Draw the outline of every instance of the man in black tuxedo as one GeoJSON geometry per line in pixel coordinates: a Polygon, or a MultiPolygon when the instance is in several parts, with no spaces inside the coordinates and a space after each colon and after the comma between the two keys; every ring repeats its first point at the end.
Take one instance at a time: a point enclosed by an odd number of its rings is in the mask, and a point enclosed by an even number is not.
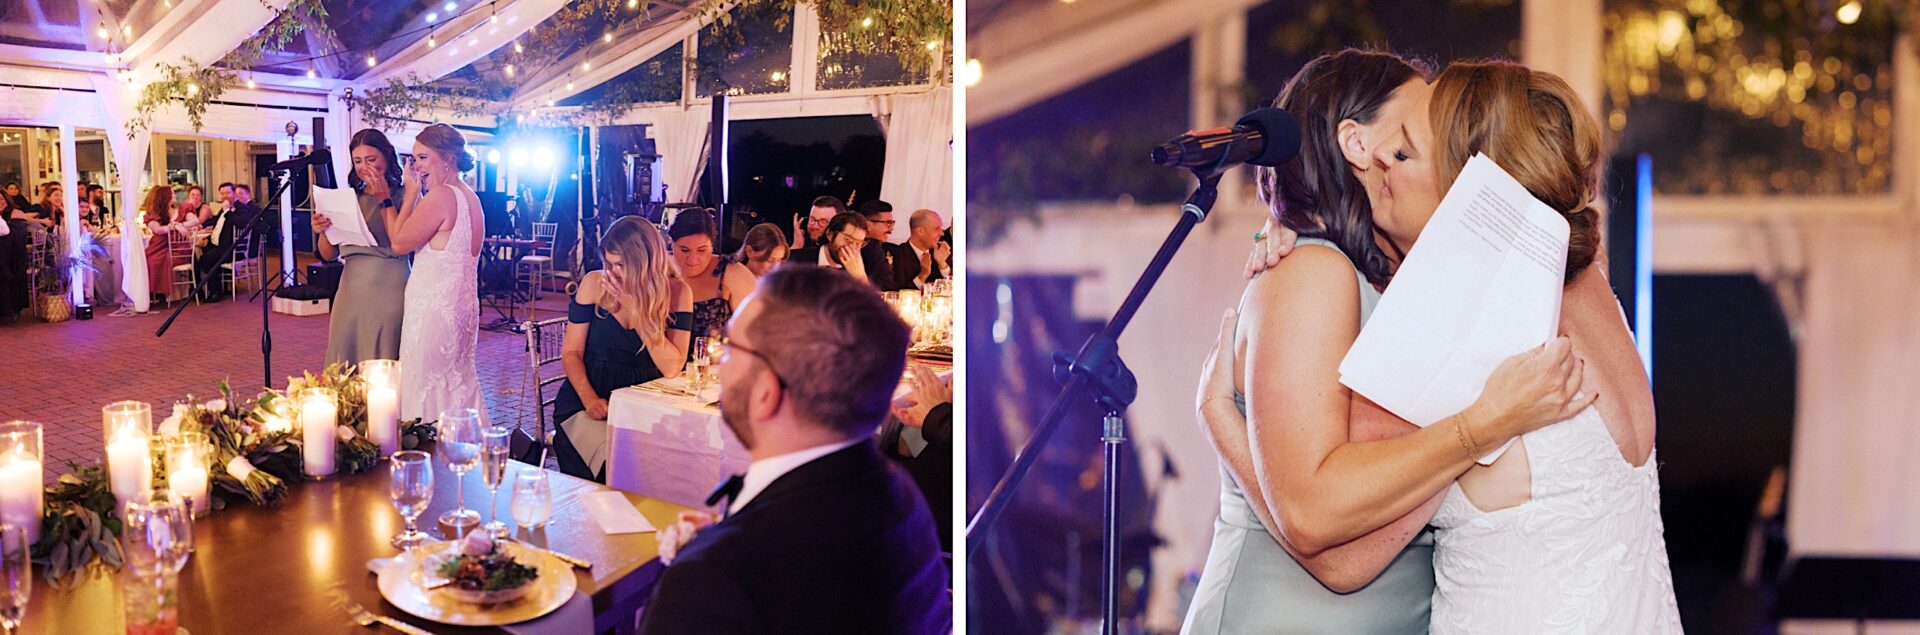
{"type": "Polygon", "coordinates": [[[735,493],[722,520],[690,512],[659,535],[661,558],[667,565],[641,617],[641,633],[845,633],[932,634],[952,631],[952,605],[934,521],[913,482],[879,452],[873,441],[876,427],[889,411],[894,390],[904,371],[909,328],[871,288],[845,275],[805,264],[791,264],[769,271],[733,318],[719,369],[722,418],[753,456],[746,474],[729,481],[722,491],[735,493]]]}
{"type": "Polygon", "coordinates": [[[911,214],[909,221],[910,232],[908,240],[895,248],[893,279],[900,289],[924,289],[926,283],[951,277],[951,245],[942,237],[943,218],[934,210],[922,209],[911,214]]]}
{"type": "Polygon", "coordinates": [[[234,204],[235,184],[222,182],[217,189],[218,200],[208,207],[212,210],[205,224],[212,229],[212,234],[200,240],[201,250],[194,263],[200,278],[215,278],[205,285],[204,301],[217,301],[226,297],[227,288],[220,278],[223,271],[220,265],[230,260],[223,257],[223,247],[234,243],[235,232],[245,225],[235,223],[234,204]]]}
{"type": "Polygon", "coordinates": [[[849,211],[844,202],[834,196],[819,196],[813,200],[806,215],[796,215],[792,242],[789,246],[790,250],[812,247],[817,247],[825,241],[827,226],[834,217],[849,211]]]}
{"type": "Polygon", "coordinates": [[[862,203],[859,207],[860,214],[868,221],[867,238],[861,249],[862,260],[871,283],[881,291],[894,291],[902,288],[894,278],[894,246],[889,243],[895,224],[893,207],[884,200],[873,199],[862,203]]]}

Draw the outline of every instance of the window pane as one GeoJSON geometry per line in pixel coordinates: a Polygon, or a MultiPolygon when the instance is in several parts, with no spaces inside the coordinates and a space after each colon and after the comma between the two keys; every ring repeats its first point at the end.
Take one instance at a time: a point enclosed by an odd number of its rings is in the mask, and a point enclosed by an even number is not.
{"type": "Polygon", "coordinates": [[[926,73],[911,73],[904,68],[897,54],[890,52],[860,52],[853,50],[844,34],[823,31],[820,38],[819,68],[816,89],[825,90],[894,86],[924,83],[926,73]]]}
{"type": "Polygon", "coordinates": [[[792,50],[791,12],[772,3],[763,3],[731,10],[731,24],[701,30],[695,68],[698,78],[697,88],[701,97],[723,92],[734,95],[781,93],[789,91],[792,50]]]}
{"type": "Polygon", "coordinates": [[[1651,153],[1656,191],[1666,194],[1793,195],[1867,195],[1888,193],[1892,185],[1892,54],[1897,28],[1887,11],[1871,8],[1853,24],[1837,24],[1822,3],[1775,3],[1657,2],[1650,0],[1608,0],[1606,7],[1605,75],[1607,124],[1619,140],[1618,154],[1651,153]]]}
{"type": "Polygon", "coordinates": [[[682,78],[683,44],[675,44],[664,52],[608,81],[560,101],[561,105],[571,106],[594,103],[615,103],[626,104],[678,102],[683,90],[682,78]]]}

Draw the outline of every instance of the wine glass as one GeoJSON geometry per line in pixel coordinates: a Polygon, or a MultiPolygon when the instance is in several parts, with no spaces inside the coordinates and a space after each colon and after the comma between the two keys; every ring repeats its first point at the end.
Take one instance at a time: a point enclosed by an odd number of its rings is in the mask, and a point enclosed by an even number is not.
{"type": "Polygon", "coordinates": [[[425,452],[410,450],[397,452],[390,458],[390,472],[389,495],[396,509],[405,518],[406,530],[389,541],[394,547],[408,551],[428,541],[430,536],[417,530],[415,523],[418,516],[424,513],[431,501],[433,490],[433,472],[430,458],[425,452]]]}
{"type": "Polygon", "coordinates": [[[16,632],[24,615],[31,593],[31,561],[26,528],[13,525],[0,525],[0,625],[9,633],[16,632]]]}
{"type": "Polygon", "coordinates": [[[553,508],[550,486],[544,470],[524,470],[518,474],[512,493],[510,504],[512,517],[521,529],[529,531],[547,524],[551,519],[553,508]]]}
{"type": "Polygon", "coordinates": [[[688,385],[689,391],[697,395],[704,389],[707,372],[711,364],[711,358],[708,345],[711,338],[707,336],[694,337],[691,346],[691,357],[688,367],[689,372],[688,385]]]}
{"type": "Polygon", "coordinates": [[[186,505],[162,499],[135,501],[128,505],[127,517],[122,536],[125,543],[124,558],[127,566],[140,576],[176,574],[184,567],[192,548],[193,541],[190,509],[186,505]]]}
{"type": "Polygon", "coordinates": [[[482,527],[494,538],[505,538],[511,534],[511,528],[497,519],[497,492],[503,483],[508,464],[511,445],[511,429],[505,426],[495,425],[487,428],[483,433],[484,446],[480,461],[484,481],[489,490],[489,515],[491,519],[482,527]]]}
{"type": "Polygon", "coordinates": [[[464,475],[475,467],[481,454],[483,440],[481,433],[480,416],[477,410],[470,408],[456,408],[444,412],[439,422],[437,447],[441,456],[456,479],[457,507],[439,517],[440,523],[454,530],[453,537],[464,535],[467,529],[479,524],[479,513],[464,507],[464,475]]]}

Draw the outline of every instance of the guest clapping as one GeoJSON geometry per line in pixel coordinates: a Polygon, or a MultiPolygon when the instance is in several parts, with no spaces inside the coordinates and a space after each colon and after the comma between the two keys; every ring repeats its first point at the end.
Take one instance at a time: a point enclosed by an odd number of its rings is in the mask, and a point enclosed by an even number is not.
{"type": "Polygon", "coordinates": [[[925,499],[936,521],[943,548],[950,550],[953,455],[952,439],[953,399],[951,386],[926,365],[911,366],[908,376],[911,391],[904,406],[896,408],[893,419],[883,426],[878,442],[882,452],[906,469],[925,499]]]}
{"type": "Polygon", "coordinates": [[[693,319],[693,293],[669,263],[667,243],[658,228],[644,219],[630,216],[614,221],[600,241],[605,269],[585,274],[568,309],[568,325],[562,342],[562,362],[567,380],[556,396],[553,420],[559,423],[555,432],[554,447],[562,473],[603,482],[607,450],[608,401],[613,390],[680,374],[686,359],[693,319]]]}
{"type": "Polygon", "coordinates": [[[770,270],[786,261],[789,251],[785,236],[774,223],[762,223],[751,228],[747,233],[740,248],[733,257],[734,262],[742,263],[756,278],[763,276],[770,270]]]}
{"type": "Polygon", "coordinates": [[[693,300],[693,332],[694,337],[722,335],[728,318],[736,311],[739,305],[754,289],[756,277],[744,266],[725,257],[715,257],[714,250],[718,229],[712,212],[696,208],[677,215],[668,233],[673,252],[673,264],[678,276],[691,288],[693,300]]]}
{"type": "Polygon", "coordinates": [[[909,332],[905,323],[868,285],[819,267],[791,265],[770,272],[732,320],[729,339],[718,368],[721,418],[751,454],[753,463],[727,490],[737,491],[722,521],[691,513],[661,536],[661,555],[670,560],[641,619],[641,633],[852,633],[927,634],[952,632],[952,608],[933,518],[911,481],[881,455],[872,442],[876,427],[887,414],[906,361],[909,332]]]}

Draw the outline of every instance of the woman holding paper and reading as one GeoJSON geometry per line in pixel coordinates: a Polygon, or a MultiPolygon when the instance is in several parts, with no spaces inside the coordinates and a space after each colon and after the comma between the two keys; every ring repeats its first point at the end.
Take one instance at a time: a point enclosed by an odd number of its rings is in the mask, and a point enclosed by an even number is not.
{"type": "MultiPolygon", "coordinates": [[[[1445,633],[1574,632],[1678,633],[1681,629],[1664,542],[1654,449],[1654,415],[1649,382],[1598,254],[1596,215],[1589,205],[1597,193],[1601,149],[1598,128],[1577,96],[1560,78],[1509,62],[1454,64],[1437,79],[1432,90],[1392,138],[1372,151],[1377,166],[1385,173],[1372,217],[1394,252],[1408,254],[1471,157],[1484,152],[1540,201],[1562,214],[1571,228],[1558,329],[1583,361],[1580,383],[1609,395],[1560,423],[1527,435],[1491,465],[1471,467],[1447,492],[1431,522],[1436,529],[1432,631],[1445,633]]],[[[1215,435],[1224,446],[1240,443],[1230,435],[1215,435]]],[[[1215,409],[1207,417],[1229,420],[1235,417],[1215,409]]]]}
{"type": "Polygon", "coordinates": [[[393,251],[381,207],[404,199],[401,191],[403,178],[394,147],[384,134],[374,129],[363,129],[353,136],[349,145],[353,167],[348,184],[356,191],[359,211],[377,245],[333,246],[326,234],[333,221],[317,209],[313,215],[317,251],[323,260],[344,259],[344,265],[338,288],[331,307],[326,362],[356,364],[373,359],[399,359],[404,309],[403,300],[411,267],[405,254],[393,251]]]}
{"type": "Polygon", "coordinates": [[[1209,362],[1219,383],[1203,387],[1199,403],[1222,459],[1221,507],[1208,560],[1186,620],[1185,633],[1424,633],[1434,586],[1431,536],[1423,531],[1444,490],[1475,461],[1474,445],[1490,447],[1569,415],[1590,401],[1575,401],[1577,365],[1565,340],[1516,356],[1501,366],[1476,404],[1446,424],[1417,429],[1350,393],[1338,380],[1337,365],[1357,336],[1394,264],[1376,243],[1369,202],[1383,186],[1383,173],[1370,153],[1395,132],[1428,92],[1421,69],[1390,53],[1348,50],[1315,58],[1293,77],[1274,103],[1300,119],[1302,140],[1299,158],[1279,168],[1260,170],[1259,189],[1279,222],[1304,235],[1295,254],[1254,279],[1243,298],[1244,324],[1236,330],[1229,320],[1229,356],[1209,362]]]}

